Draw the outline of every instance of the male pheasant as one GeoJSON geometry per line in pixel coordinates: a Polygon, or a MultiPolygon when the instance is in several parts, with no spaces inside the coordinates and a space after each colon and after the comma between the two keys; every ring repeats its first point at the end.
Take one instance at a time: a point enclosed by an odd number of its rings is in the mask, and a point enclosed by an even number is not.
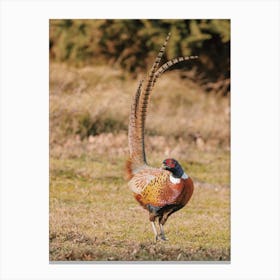
{"type": "Polygon", "coordinates": [[[133,193],[135,198],[145,209],[149,211],[149,218],[151,222],[156,241],[159,240],[167,240],[163,227],[169,216],[186,205],[192,196],[194,187],[192,179],[184,172],[177,160],[170,158],[164,160],[162,164],[161,168],[154,168],[148,165],[146,160],[144,138],[144,130],[147,108],[152,89],[160,75],[173,65],[179,62],[197,58],[195,56],[175,58],[166,62],[160,68],[159,65],[168,41],[170,37],[170,32],[160,50],[148,76],[144,89],[142,91],[143,79],[140,83],[132,102],[131,111],[129,121],[129,130],[128,134],[130,157],[127,163],[126,169],[130,180],[128,184],[133,193]],[[159,231],[154,223],[158,218],[159,231]]]}

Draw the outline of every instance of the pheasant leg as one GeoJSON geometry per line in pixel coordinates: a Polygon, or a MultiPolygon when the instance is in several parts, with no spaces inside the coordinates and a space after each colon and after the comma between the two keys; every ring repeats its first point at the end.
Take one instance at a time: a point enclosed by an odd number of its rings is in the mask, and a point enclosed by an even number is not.
{"type": "Polygon", "coordinates": [[[159,224],[160,228],[160,236],[161,240],[166,241],[168,241],[168,239],[165,235],[163,226],[160,222],[159,224]]]}
{"type": "Polygon", "coordinates": [[[156,226],[154,221],[151,221],[152,227],[155,237],[155,241],[158,241],[159,240],[159,236],[157,231],[156,226]]]}

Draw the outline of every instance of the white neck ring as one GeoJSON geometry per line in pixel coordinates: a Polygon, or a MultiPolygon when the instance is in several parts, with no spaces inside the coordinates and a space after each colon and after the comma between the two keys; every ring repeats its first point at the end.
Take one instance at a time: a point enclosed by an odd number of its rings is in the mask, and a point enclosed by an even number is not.
{"type": "Polygon", "coordinates": [[[185,173],[180,177],[182,178],[176,178],[172,176],[174,175],[170,174],[170,179],[171,183],[176,184],[180,183],[181,181],[181,179],[187,179],[188,177],[189,176],[185,173]]]}

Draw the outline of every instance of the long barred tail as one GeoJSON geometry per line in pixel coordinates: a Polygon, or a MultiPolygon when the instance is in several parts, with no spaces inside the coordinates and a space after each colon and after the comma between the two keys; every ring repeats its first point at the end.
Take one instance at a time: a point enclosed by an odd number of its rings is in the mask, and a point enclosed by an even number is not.
{"type": "Polygon", "coordinates": [[[174,58],[168,61],[161,66],[156,72],[154,76],[153,86],[158,78],[166,71],[171,67],[174,65],[179,63],[182,62],[190,60],[198,59],[198,56],[187,56],[185,57],[180,57],[174,58]]]}
{"type": "Polygon", "coordinates": [[[135,162],[136,163],[142,164],[146,163],[144,144],[142,140],[141,134],[141,130],[139,126],[138,114],[139,100],[141,92],[143,81],[142,79],[139,84],[136,92],[133,98],[132,102],[130,115],[129,122],[128,136],[129,146],[130,157],[131,161],[135,162]]]}
{"type": "Polygon", "coordinates": [[[143,91],[142,92],[142,87],[144,80],[140,81],[138,88],[133,98],[130,115],[129,124],[129,130],[128,137],[129,141],[130,159],[126,169],[131,171],[127,172],[130,173],[142,167],[147,165],[145,151],[144,132],[146,115],[148,103],[149,96],[154,82],[154,76],[158,68],[166,47],[168,41],[170,37],[170,32],[167,36],[165,41],[161,48],[151,69],[148,78],[148,80],[143,91]]]}
{"type": "Polygon", "coordinates": [[[181,57],[175,58],[170,60],[165,63],[160,67],[159,66],[165,50],[167,44],[170,37],[170,32],[166,38],[164,43],[161,48],[155,60],[148,76],[147,81],[143,90],[142,89],[143,84],[144,80],[140,81],[139,85],[135,94],[132,101],[130,116],[129,121],[129,129],[128,135],[129,145],[130,159],[128,160],[126,168],[128,176],[131,178],[137,171],[148,166],[146,161],[144,137],[145,123],[149,98],[157,79],[167,70],[172,66],[180,62],[188,60],[197,58],[197,56],[181,57]]]}
{"type": "Polygon", "coordinates": [[[141,117],[142,133],[144,133],[144,129],[146,117],[147,108],[150,95],[154,84],[155,74],[159,65],[166,48],[166,46],[170,38],[171,34],[172,33],[168,33],[164,43],[161,48],[151,69],[146,85],[140,100],[140,113],[141,117]]]}

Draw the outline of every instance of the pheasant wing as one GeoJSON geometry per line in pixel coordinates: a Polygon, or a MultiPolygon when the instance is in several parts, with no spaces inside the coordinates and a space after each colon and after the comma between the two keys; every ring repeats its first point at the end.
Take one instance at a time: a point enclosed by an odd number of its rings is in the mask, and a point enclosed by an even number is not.
{"type": "Polygon", "coordinates": [[[175,193],[170,187],[170,183],[169,179],[170,173],[164,170],[152,168],[141,171],[138,173],[130,180],[129,185],[130,189],[133,191],[140,203],[145,205],[149,204],[155,206],[162,206],[168,203],[173,203],[175,193]]]}
{"type": "Polygon", "coordinates": [[[154,168],[148,167],[146,167],[146,168],[140,171],[129,181],[128,185],[132,192],[136,194],[141,194],[146,187],[162,173],[162,170],[154,168]]]}

